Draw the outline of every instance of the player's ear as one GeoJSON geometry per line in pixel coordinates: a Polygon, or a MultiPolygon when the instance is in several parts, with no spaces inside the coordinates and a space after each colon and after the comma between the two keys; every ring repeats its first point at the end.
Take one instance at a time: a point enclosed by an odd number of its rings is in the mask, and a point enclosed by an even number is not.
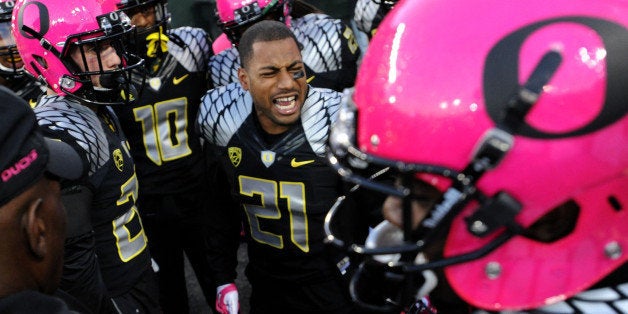
{"type": "Polygon", "coordinates": [[[248,91],[249,89],[249,79],[248,74],[244,68],[242,67],[241,66],[238,70],[238,78],[243,89],[248,91]]]}
{"type": "Polygon", "coordinates": [[[47,252],[47,235],[46,224],[43,215],[44,208],[43,207],[43,198],[37,198],[30,201],[26,206],[28,206],[22,217],[22,229],[24,233],[31,252],[34,255],[38,258],[44,258],[47,252]]]}

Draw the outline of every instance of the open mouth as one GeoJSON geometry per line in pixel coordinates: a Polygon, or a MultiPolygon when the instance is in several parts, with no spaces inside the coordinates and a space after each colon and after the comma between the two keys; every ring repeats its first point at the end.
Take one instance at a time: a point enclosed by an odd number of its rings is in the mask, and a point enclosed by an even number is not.
{"type": "Polygon", "coordinates": [[[283,97],[275,98],[273,101],[275,108],[280,112],[278,113],[286,115],[293,114],[296,110],[297,108],[296,95],[295,96],[283,97]]]}

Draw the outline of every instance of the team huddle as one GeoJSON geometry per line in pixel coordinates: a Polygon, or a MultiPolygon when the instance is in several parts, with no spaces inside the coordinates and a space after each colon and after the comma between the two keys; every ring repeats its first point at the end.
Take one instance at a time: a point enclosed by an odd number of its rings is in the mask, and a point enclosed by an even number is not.
{"type": "Polygon", "coordinates": [[[0,232],[6,243],[0,245],[0,313],[190,313],[184,259],[188,260],[212,312],[227,314],[243,313],[236,283],[239,245],[245,240],[248,260],[245,273],[252,291],[245,307],[253,314],[274,313],[628,313],[627,247],[628,243],[628,91],[628,5],[620,1],[555,0],[552,5],[539,1],[357,0],[351,26],[302,0],[217,0],[215,10],[222,34],[215,38],[199,27],[171,27],[167,0],[0,0],[0,150],[0,232]],[[354,32],[364,32],[367,43],[359,43],[354,32]]]}

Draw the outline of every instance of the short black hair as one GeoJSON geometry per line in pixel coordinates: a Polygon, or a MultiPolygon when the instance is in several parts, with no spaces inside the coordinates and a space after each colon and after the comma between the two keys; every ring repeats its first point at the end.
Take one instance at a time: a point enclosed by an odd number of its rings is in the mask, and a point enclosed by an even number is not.
{"type": "Polygon", "coordinates": [[[263,20],[249,27],[243,34],[238,46],[238,50],[240,58],[241,66],[246,69],[250,60],[253,56],[253,44],[257,42],[263,42],[281,40],[288,38],[292,38],[300,50],[302,49],[302,45],[298,41],[293,32],[284,23],[272,20],[263,20]]]}

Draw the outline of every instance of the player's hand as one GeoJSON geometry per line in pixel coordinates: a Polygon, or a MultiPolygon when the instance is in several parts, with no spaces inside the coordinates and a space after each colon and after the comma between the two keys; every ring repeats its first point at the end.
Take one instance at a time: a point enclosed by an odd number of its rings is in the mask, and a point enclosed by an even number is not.
{"type": "Polygon", "coordinates": [[[234,283],[230,283],[217,287],[216,302],[216,308],[219,313],[224,314],[237,314],[239,310],[239,297],[236,285],[234,283]]]}

